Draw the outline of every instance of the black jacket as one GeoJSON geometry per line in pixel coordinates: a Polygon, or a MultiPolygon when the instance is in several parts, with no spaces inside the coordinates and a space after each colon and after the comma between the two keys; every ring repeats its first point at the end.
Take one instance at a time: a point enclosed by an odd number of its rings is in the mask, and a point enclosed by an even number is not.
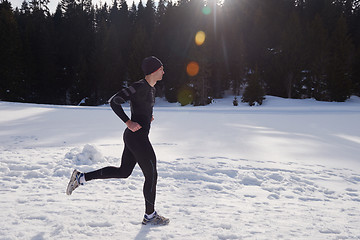
{"type": "Polygon", "coordinates": [[[110,98],[109,102],[111,107],[116,114],[123,122],[127,122],[130,118],[126,114],[123,109],[121,105],[126,101],[130,101],[131,109],[131,120],[140,124],[144,129],[150,129],[153,111],[153,107],[155,102],[155,88],[149,85],[145,79],[136,82],[129,87],[123,89],[110,98]]]}

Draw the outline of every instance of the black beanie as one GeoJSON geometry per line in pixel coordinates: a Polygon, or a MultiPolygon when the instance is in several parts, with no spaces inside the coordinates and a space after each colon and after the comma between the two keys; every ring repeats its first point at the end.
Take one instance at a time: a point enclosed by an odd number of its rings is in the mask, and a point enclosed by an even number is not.
{"type": "Polygon", "coordinates": [[[153,56],[151,56],[146,58],[142,61],[142,65],[141,67],[145,75],[148,75],[156,71],[162,66],[163,66],[162,62],[157,58],[153,56]]]}

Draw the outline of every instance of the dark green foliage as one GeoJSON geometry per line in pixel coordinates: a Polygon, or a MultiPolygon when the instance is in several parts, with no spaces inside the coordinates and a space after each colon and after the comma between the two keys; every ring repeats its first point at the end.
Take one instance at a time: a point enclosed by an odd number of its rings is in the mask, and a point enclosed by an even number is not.
{"type": "Polygon", "coordinates": [[[351,65],[353,53],[353,47],[350,38],[347,33],[347,26],[344,18],[340,17],[332,34],[330,38],[329,62],[327,71],[328,75],[328,87],[329,97],[331,101],[336,101],[341,102],[346,100],[350,97],[351,93],[352,84],[351,71],[351,65]]]}
{"type": "Polygon", "coordinates": [[[0,99],[4,100],[13,101],[23,101],[25,96],[24,91],[23,75],[22,73],[23,69],[22,46],[17,22],[14,14],[11,8],[11,4],[5,0],[4,2],[0,3],[0,99]]]}
{"type": "Polygon", "coordinates": [[[165,96],[169,102],[179,102],[183,104],[206,105],[214,98],[222,97],[224,91],[230,88],[237,97],[246,87],[242,101],[261,104],[265,94],[291,98],[311,98],[328,101],[344,101],[354,94],[360,95],[360,0],[223,0],[176,0],[144,0],[128,6],[125,0],[113,0],[111,7],[106,4],[94,7],[90,0],[62,0],[54,13],[50,13],[48,7],[49,0],[25,1],[20,9],[13,9],[9,1],[0,0],[0,100],[61,104],[77,104],[85,98],[88,105],[104,104],[109,97],[124,86],[144,77],[140,65],[143,58],[153,54],[163,61],[165,69],[164,80],[156,85],[158,96],[165,96]],[[187,64],[192,61],[198,62],[199,72],[193,76],[187,74],[187,64]],[[202,46],[194,43],[196,32],[205,31],[206,39],[202,46]],[[258,69],[248,77],[249,69],[258,69]]]}
{"type": "Polygon", "coordinates": [[[238,106],[238,101],[237,97],[234,97],[233,104],[234,106],[238,106]]]}
{"type": "Polygon", "coordinates": [[[353,66],[353,92],[358,96],[360,96],[360,48],[359,46],[356,52],[355,59],[353,66]]]}
{"type": "Polygon", "coordinates": [[[259,71],[257,67],[254,72],[250,74],[248,74],[248,78],[247,85],[243,94],[242,98],[242,102],[246,102],[251,106],[258,104],[258,105],[262,105],[262,103],[265,98],[264,96],[265,94],[259,71]]]}

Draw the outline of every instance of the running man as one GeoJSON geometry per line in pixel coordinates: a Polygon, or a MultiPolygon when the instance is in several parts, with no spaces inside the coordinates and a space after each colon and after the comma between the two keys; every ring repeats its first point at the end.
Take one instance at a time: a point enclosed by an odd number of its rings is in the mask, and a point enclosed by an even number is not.
{"type": "Polygon", "coordinates": [[[125,123],[127,127],[124,132],[123,139],[125,144],[120,167],[109,166],[92,172],[84,173],[74,170],[70,179],[66,194],[71,195],[76,188],[88,181],[96,179],[123,178],[128,178],[131,174],[137,162],[144,174],[145,180],[143,188],[143,193],[145,200],[145,213],[142,224],[165,225],[169,223],[169,219],[159,215],[155,210],[155,204],[157,177],[156,156],[148,137],[151,124],[153,120],[153,108],[155,101],[155,84],[162,79],[164,72],[163,63],[157,58],[153,56],[144,59],[141,66],[146,78],[136,82],[131,86],[120,91],[110,98],[109,102],[111,107],[117,116],[125,123]],[[131,109],[131,119],[127,116],[121,105],[126,101],[130,101],[131,109]]]}

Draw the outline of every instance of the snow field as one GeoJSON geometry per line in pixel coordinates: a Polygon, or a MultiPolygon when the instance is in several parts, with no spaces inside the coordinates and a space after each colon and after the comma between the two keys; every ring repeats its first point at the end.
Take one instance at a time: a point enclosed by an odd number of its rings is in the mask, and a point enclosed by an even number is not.
{"type": "Polygon", "coordinates": [[[161,227],[141,226],[144,209],[142,192],[143,178],[140,168],[136,167],[130,178],[117,180],[96,180],[79,187],[70,197],[65,194],[66,185],[73,168],[88,171],[110,165],[119,166],[123,146],[122,137],[123,125],[107,107],[71,107],[18,104],[0,102],[0,221],[0,239],[244,239],[360,239],[360,188],[359,147],[360,131],[357,126],[360,119],[360,100],[354,97],[348,103],[319,103],[308,100],[288,100],[268,97],[263,106],[256,108],[230,106],[231,99],[223,99],[212,105],[198,108],[188,107],[183,108],[159,102],[154,111],[155,119],[150,136],[158,158],[157,211],[171,220],[170,225],[161,227]]]}

